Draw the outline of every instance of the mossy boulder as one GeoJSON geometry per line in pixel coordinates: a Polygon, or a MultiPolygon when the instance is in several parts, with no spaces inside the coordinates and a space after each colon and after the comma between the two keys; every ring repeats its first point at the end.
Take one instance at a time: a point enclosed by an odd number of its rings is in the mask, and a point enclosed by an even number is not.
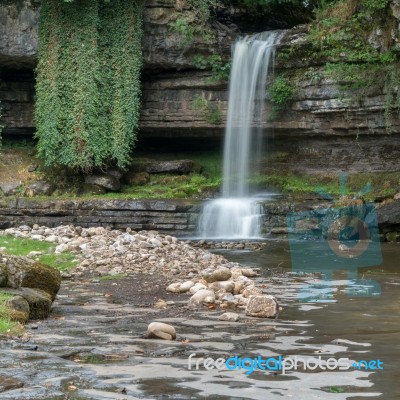
{"type": "Polygon", "coordinates": [[[0,287],[6,286],[7,282],[7,270],[5,266],[5,265],[0,264],[0,287]]]}
{"type": "Polygon", "coordinates": [[[44,319],[48,317],[51,311],[52,299],[50,294],[42,290],[22,287],[23,288],[15,289],[5,288],[1,291],[15,296],[8,300],[7,300],[10,313],[10,318],[14,319],[12,316],[14,311],[14,307],[20,307],[21,310],[15,309],[15,316],[16,316],[25,309],[21,300],[14,300],[10,305],[10,302],[17,297],[21,297],[26,301],[29,306],[29,319],[44,319]]]}
{"type": "Polygon", "coordinates": [[[59,271],[49,266],[32,260],[26,257],[8,256],[0,263],[0,270],[6,271],[7,277],[7,282],[4,286],[16,289],[22,287],[40,289],[50,294],[52,300],[54,300],[60,288],[61,282],[61,275],[59,271]]]}
{"type": "Polygon", "coordinates": [[[26,299],[18,295],[16,295],[5,301],[4,305],[6,308],[4,315],[0,309],[0,317],[12,319],[10,320],[15,321],[22,323],[28,322],[30,315],[30,308],[29,304],[26,299]]]}

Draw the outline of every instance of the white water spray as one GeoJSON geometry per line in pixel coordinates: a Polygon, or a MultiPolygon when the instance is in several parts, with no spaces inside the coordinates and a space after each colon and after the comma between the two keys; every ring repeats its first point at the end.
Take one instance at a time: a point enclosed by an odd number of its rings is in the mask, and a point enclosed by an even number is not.
{"type": "Polygon", "coordinates": [[[261,237],[262,208],[255,198],[251,197],[250,176],[260,164],[262,152],[262,129],[266,92],[266,82],[267,76],[274,59],[275,47],[281,36],[280,32],[272,31],[246,37],[236,42],[233,51],[233,57],[229,91],[227,123],[225,137],[223,163],[223,177],[222,198],[210,201],[205,204],[199,222],[199,235],[204,238],[244,239],[261,237]]]}

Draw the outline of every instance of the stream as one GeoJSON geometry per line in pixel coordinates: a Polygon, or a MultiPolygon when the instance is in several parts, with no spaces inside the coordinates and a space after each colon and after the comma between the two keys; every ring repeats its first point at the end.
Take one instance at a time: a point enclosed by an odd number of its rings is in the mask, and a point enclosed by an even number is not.
{"type": "MultiPolygon", "coordinates": [[[[129,301],[114,302],[107,293],[102,292],[96,280],[80,281],[64,281],[50,319],[39,323],[31,322],[27,327],[31,337],[27,341],[13,340],[1,341],[0,385],[9,384],[8,389],[0,394],[2,400],[44,399],[48,400],[167,399],[215,399],[220,400],[249,399],[272,400],[285,398],[298,400],[379,398],[391,400],[400,398],[400,375],[397,369],[400,352],[399,338],[400,318],[398,313],[400,276],[397,270],[400,246],[395,244],[383,246],[383,265],[367,278],[375,279],[381,286],[381,295],[369,297],[354,297],[346,295],[347,285],[346,277],[339,274],[333,282],[334,297],[325,302],[302,302],[298,295],[306,283],[316,279],[312,275],[290,275],[290,252],[286,242],[270,241],[265,249],[257,252],[239,251],[218,251],[229,259],[261,268],[262,276],[258,279],[265,292],[276,295],[283,309],[277,319],[260,319],[247,317],[242,313],[239,322],[218,321],[221,310],[201,309],[193,312],[186,309],[187,295],[176,295],[174,307],[167,310],[157,310],[143,303],[143,298],[133,296],[129,301]],[[266,371],[256,370],[249,374],[243,369],[205,369],[200,358],[227,359],[236,355],[240,357],[261,358],[298,356],[304,358],[347,358],[353,361],[380,359],[384,369],[372,371],[354,368],[347,370],[325,370],[319,367],[313,370],[266,371]],[[148,340],[143,337],[148,324],[152,320],[167,322],[175,326],[178,334],[177,341],[148,340]],[[191,370],[187,360],[192,354],[191,370]]],[[[114,285],[130,284],[126,281],[114,285]]]]}

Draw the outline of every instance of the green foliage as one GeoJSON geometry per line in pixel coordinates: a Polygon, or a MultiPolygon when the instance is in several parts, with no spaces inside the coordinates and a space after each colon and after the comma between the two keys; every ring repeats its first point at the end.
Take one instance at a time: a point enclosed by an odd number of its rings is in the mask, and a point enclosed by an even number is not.
{"type": "Polygon", "coordinates": [[[271,104],[272,102],[272,107],[270,119],[271,120],[275,119],[277,115],[287,107],[293,99],[295,94],[295,90],[294,83],[287,78],[282,76],[277,76],[268,87],[268,93],[271,104]]]}
{"type": "Polygon", "coordinates": [[[193,99],[191,105],[192,109],[197,110],[199,110],[203,111],[207,121],[213,124],[217,124],[221,123],[221,115],[220,111],[217,106],[201,96],[202,95],[196,94],[193,99]]]}
{"type": "Polygon", "coordinates": [[[1,151],[2,143],[2,132],[4,127],[2,123],[3,113],[3,111],[2,106],[0,101],[0,149],[1,151]]]}
{"type": "Polygon", "coordinates": [[[221,56],[217,54],[213,54],[207,57],[200,55],[194,56],[192,61],[195,67],[202,70],[211,69],[212,73],[210,80],[211,81],[228,80],[230,75],[231,65],[231,61],[224,62],[221,56]]]}
{"type": "Polygon", "coordinates": [[[41,7],[39,33],[40,43],[36,90],[37,96],[35,113],[38,143],[38,155],[44,159],[46,165],[58,165],[86,171],[113,163],[122,168],[129,163],[131,150],[135,141],[140,109],[140,72],[142,64],[141,47],[142,28],[141,21],[143,1],[128,2],[121,0],[115,0],[111,3],[100,0],[86,0],[69,4],[48,0],[44,0],[41,7]]]}
{"type": "Polygon", "coordinates": [[[390,33],[392,28],[390,19],[385,11],[389,4],[389,0],[353,0],[349,1],[339,0],[321,2],[316,12],[316,19],[312,26],[309,36],[310,42],[314,48],[315,55],[320,58],[325,57],[330,61],[344,60],[351,62],[380,62],[381,52],[367,41],[374,27],[379,26],[385,31],[385,40],[390,42],[390,33]]]}
{"type": "MultiPolygon", "coordinates": [[[[252,184],[259,185],[260,190],[275,188],[284,193],[290,193],[297,194],[322,192],[327,193],[335,197],[343,195],[341,186],[337,175],[307,175],[289,174],[270,173],[262,175],[256,176],[251,179],[252,184]]],[[[400,180],[400,172],[388,172],[380,173],[375,172],[373,173],[357,173],[349,175],[345,195],[352,197],[360,197],[360,190],[367,185],[372,186],[372,191],[362,197],[369,201],[374,201],[376,197],[388,196],[392,196],[396,193],[400,180]]]]}
{"type": "Polygon", "coordinates": [[[169,24],[169,28],[172,32],[176,33],[181,37],[180,44],[181,47],[184,48],[190,45],[194,42],[196,37],[200,37],[203,41],[207,42],[211,42],[213,38],[213,32],[203,24],[199,25],[197,21],[190,16],[186,15],[179,18],[169,24]]]}
{"type": "Polygon", "coordinates": [[[178,18],[176,20],[169,23],[169,29],[173,32],[177,33],[181,38],[181,47],[184,48],[190,45],[195,41],[196,37],[200,37],[204,42],[211,42],[215,35],[208,25],[210,17],[210,10],[216,7],[217,0],[186,0],[187,4],[190,8],[192,12],[190,13],[185,12],[178,18]]]}

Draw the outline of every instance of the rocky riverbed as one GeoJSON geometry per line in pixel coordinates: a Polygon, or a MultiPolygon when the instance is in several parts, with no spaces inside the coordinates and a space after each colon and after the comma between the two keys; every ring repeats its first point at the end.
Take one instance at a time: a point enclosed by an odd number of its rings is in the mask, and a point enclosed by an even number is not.
{"type": "MultiPolygon", "coordinates": [[[[266,278],[258,275],[258,271],[230,262],[223,257],[190,246],[173,238],[160,235],[155,232],[123,232],[92,228],[86,230],[72,227],[62,227],[55,229],[22,227],[2,233],[12,235],[50,241],[55,244],[56,251],[74,251],[80,263],[75,272],[66,273],[48,320],[28,322],[25,336],[12,339],[1,338],[0,379],[0,398],[7,400],[53,400],[169,399],[280,399],[284,396],[300,400],[327,399],[346,399],[349,394],[332,392],[336,385],[346,386],[354,394],[371,396],[369,373],[362,371],[348,371],[331,373],[320,371],[315,376],[306,371],[292,371],[287,375],[276,372],[257,371],[248,376],[244,370],[208,369],[200,362],[197,369],[196,362],[202,358],[257,357],[271,357],[283,354],[301,354],[313,357],[317,354],[356,354],[362,344],[337,340],[314,339],[310,334],[314,329],[305,312],[322,309],[328,305],[298,305],[297,292],[310,277],[285,274],[266,278]],[[248,282],[247,286],[279,299],[282,310],[278,318],[257,318],[247,315],[245,305],[233,304],[232,310],[213,287],[221,284],[233,286],[233,290],[238,282],[248,282]],[[149,324],[155,321],[173,326],[176,333],[176,340],[149,339],[147,333],[149,324]],[[214,293],[213,302],[190,307],[191,289],[201,284],[214,293]],[[127,250],[118,254],[131,255],[136,262],[129,264],[123,255],[119,264],[116,253],[122,250],[119,246],[124,246],[127,250]],[[151,257],[159,257],[166,261],[160,266],[151,257]],[[180,290],[166,291],[167,287],[172,285],[180,290]],[[185,295],[180,289],[182,285],[189,288],[185,295]],[[221,317],[228,314],[236,314],[235,318],[221,317]],[[219,273],[225,280],[214,280],[219,273]],[[191,355],[193,360],[190,369],[188,360],[191,355]]],[[[239,295],[228,292],[223,295],[229,298],[239,295]]]]}
{"type": "MultiPolygon", "coordinates": [[[[128,229],[124,232],[101,227],[85,228],[77,226],[62,226],[54,229],[36,225],[32,227],[24,226],[4,230],[2,234],[18,237],[50,242],[55,244],[55,253],[72,252],[76,254],[80,261],[77,269],[63,276],[78,279],[88,273],[96,277],[143,274],[156,275],[165,279],[167,292],[186,293],[191,295],[187,305],[192,308],[208,304],[210,308],[219,308],[226,311],[244,309],[247,315],[258,317],[275,317],[279,311],[277,299],[263,292],[263,288],[257,286],[252,279],[259,274],[255,269],[241,267],[238,263],[229,262],[223,257],[209,252],[200,248],[196,248],[169,235],[162,235],[155,231],[148,231],[135,232],[128,229]]],[[[239,319],[237,315],[231,313],[222,318],[239,319]]],[[[37,257],[39,253],[33,252],[30,256],[37,257]]],[[[165,305],[161,302],[157,306],[162,307],[165,305]]]]}

